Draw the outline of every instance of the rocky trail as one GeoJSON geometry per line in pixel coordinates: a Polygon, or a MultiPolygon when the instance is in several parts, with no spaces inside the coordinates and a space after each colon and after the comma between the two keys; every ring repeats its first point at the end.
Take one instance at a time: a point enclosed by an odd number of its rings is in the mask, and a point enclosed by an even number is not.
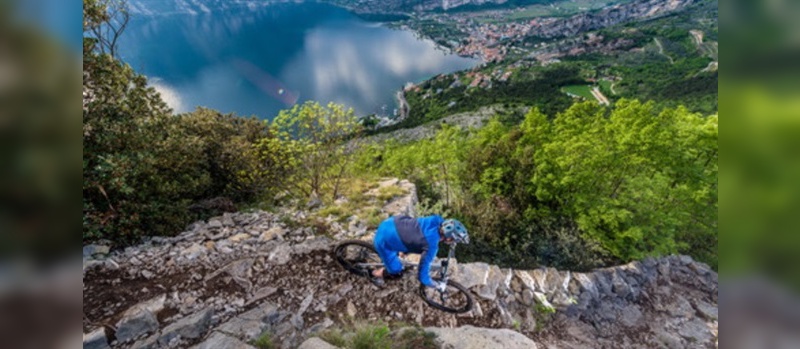
{"type": "Polygon", "coordinates": [[[144,244],[108,254],[102,246],[87,246],[84,264],[84,348],[251,348],[250,343],[266,331],[279,348],[295,348],[319,331],[358,319],[425,327],[437,333],[443,342],[483,335],[482,328],[514,329],[491,334],[494,341],[512,338],[515,331],[524,335],[521,347],[560,348],[623,348],[632,347],[707,348],[716,347],[718,322],[716,272],[684,255],[653,259],[587,273],[574,273],[547,268],[519,271],[483,263],[455,263],[453,278],[469,288],[478,304],[469,314],[452,315],[429,307],[417,294],[418,281],[411,272],[381,288],[342,269],[330,254],[336,240],[348,238],[372,239],[357,223],[331,232],[329,237],[315,236],[310,228],[288,226],[282,215],[264,212],[230,214],[195,223],[177,237],[155,238],[144,244]]]}

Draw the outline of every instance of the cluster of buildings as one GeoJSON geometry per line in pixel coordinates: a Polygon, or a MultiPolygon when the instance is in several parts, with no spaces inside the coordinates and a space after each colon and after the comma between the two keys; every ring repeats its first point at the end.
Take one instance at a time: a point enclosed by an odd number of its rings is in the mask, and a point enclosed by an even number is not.
{"type": "Polygon", "coordinates": [[[454,48],[458,54],[470,56],[479,56],[488,62],[501,60],[508,54],[508,42],[520,40],[526,36],[535,21],[520,23],[494,24],[486,23],[468,27],[469,38],[465,39],[466,43],[454,48]]]}

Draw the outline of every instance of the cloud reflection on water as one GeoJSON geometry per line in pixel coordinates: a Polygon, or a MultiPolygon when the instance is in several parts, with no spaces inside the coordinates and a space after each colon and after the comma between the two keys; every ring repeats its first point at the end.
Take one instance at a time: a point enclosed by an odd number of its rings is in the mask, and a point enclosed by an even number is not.
{"type": "Polygon", "coordinates": [[[394,93],[408,81],[417,82],[440,73],[468,68],[477,64],[476,60],[446,54],[429,41],[418,39],[410,32],[389,29],[379,23],[363,21],[343,9],[321,4],[285,4],[260,8],[255,11],[241,9],[194,15],[177,15],[140,18],[132,22],[121,43],[123,58],[142,74],[163,79],[155,84],[176,112],[191,111],[197,106],[205,106],[226,113],[233,112],[240,115],[256,115],[267,120],[295,102],[314,100],[324,103],[331,101],[353,107],[359,115],[379,112],[386,105],[385,112],[391,113],[395,105],[394,93]]]}
{"type": "Polygon", "coordinates": [[[322,28],[309,31],[304,40],[304,49],[300,55],[290,62],[282,75],[288,83],[299,85],[301,90],[309,91],[312,95],[304,97],[324,102],[331,101],[348,104],[361,114],[376,112],[383,105],[393,106],[393,92],[401,88],[406,82],[418,82],[435,74],[468,68],[475,65],[477,61],[453,55],[446,54],[437,48],[433,42],[416,38],[412,33],[367,25],[355,25],[339,28],[322,28]]]}

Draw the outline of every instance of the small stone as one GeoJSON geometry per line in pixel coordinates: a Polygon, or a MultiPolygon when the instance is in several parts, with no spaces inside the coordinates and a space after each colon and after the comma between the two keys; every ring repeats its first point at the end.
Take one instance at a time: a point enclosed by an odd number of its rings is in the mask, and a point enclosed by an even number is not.
{"type": "Polygon", "coordinates": [[[626,306],[628,307],[623,308],[619,318],[622,324],[627,327],[636,327],[642,325],[641,320],[643,316],[642,313],[637,306],[633,305],[626,306]]]}
{"type": "Polygon", "coordinates": [[[213,250],[216,244],[214,241],[210,240],[208,241],[206,241],[204,245],[207,250],[213,250]]]}
{"type": "Polygon", "coordinates": [[[205,251],[204,247],[196,243],[181,251],[181,255],[190,260],[197,258],[199,256],[205,252],[205,251]]]}
{"type": "Polygon", "coordinates": [[[475,302],[473,306],[472,312],[475,316],[480,318],[481,317],[483,316],[483,312],[479,302],[475,302]]]}
{"type": "Polygon", "coordinates": [[[322,206],[323,203],[322,202],[318,197],[318,196],[314,194],[310,200],[308,202],[306,206],[308,209],[312,210],[321,206],[322,206]]]}
{"type": "Polygon", "coordinates": [[[676,349],[685,348],[682,344],[680,339],[676,336],[665,331],[661,330],[656,335],[659,341],[664,344],[667,348],[672,349],[676,349]]]}
{"type": "Polygon", "coordinates": [[[250,235],[245,233],[239,233],[229,238],[228,240],[235,243],[238,243],[242,241],[250,238],[250,235]]]}
{"type": "Polygon", "coordinates": [[[83,349],[108,349],[109,347],[107,338],[105,332],[104,328],[100,328],[96,329],[87,334],[83,334],[83,349]]]}
{"type": "Polygon", "coordinates": [[[133,344],[130,348],[131,349],[154,349],[158,348],[158,336],[159,335],[155,334],[153,335],[148,337],[144,339],[138,341],[133,344]]]}
{"type": "Polygon", "coordinates": [[[674,303],[667,308],[670,315],[677,317],[689,317],[693,314],[693,309],[691,305],[683,296],[677,295],[674,303]]]}
{"type": "Polygon", "coordinates": [[[286,230],[280,227],[273,227],[268,230],[261,235],[259,239],[262,241],[269,241],[278,238],[278,239],[282,239],[286,232],[286,230]]]}
{"type": "Polygon", "coordinates": [[[120,268],[119,264],[117,262],[110,258],[109,258],[105,260],[104,263],[105,268],[112,270],[116,270],[120,268]]]}
{"type": "Polygon", "coordinates": [[[356,317],[357,311],[353,303],[349,301],[348,302],[346,306],[346,312],[349,317],[354,318],[356,317]]]}
{"type": "Polygon", "coordinates": [[[101,245],[91,244],[93,245],[88,245],[83,247],[83,257],[90,257],[96,255],[104,255],[109,253],[110,251],[110,247],[105,245],[101,245]]]}
{"type": "Polygon", "coordinates": [[[329,327],[334,323],[331,319],[326,317],[323,321],[314,325],[310,327],[309,328],[307,332],[310,334],[313,334],[328,328],[329,327]]]}
{"type": "Polygon", "coordinates": [[[621,298],[625,298],[631,294],[632,290],[630,285],[626,283],[623,277],[617,272],[613,272],[611,280],[612,282],[612,291],[621,298]]]}
{"type": "Polygon", "coordinates": [[[718,307],[707,303],[702,301],[694,301],[695,308],[702,317],[707,320],[710,321],[718,320],[718,307]]]}
{"type": "Polygon", "coordinates": [[[219,219],[211,219],[210,221],[209,219],[208,226],[210,228],[222,228],[223,224],[219,219]]]}
{"type": "Polygon", "coordinates": [[[189,296],[185,298],[182,303],[186,306],[190,306],[194,305],[197,299],[195,297],[189,296]]]}
{"type": "Polygon", "coordinates": [[[531,289],[527,289],[522,292],[522,303],[527,306],[530,306],[534,304],[534,296],[533,291],[529,290],[531,289]]]}
{"type": "Polygon", "coordinates": [[[144,278],[149,279],[151,279],[156,275],[148,270],[143,270],[142,272],[141,270],[141,274],[144,278]]]}
{"type": "Polygon", "coordinates": [[[678,330],[678,334],[687,339],[691,342],[700,345],[705,345],[712,337],[710,330],[705,322],[699,319],[695,318],[683,324],[678,330]]]}

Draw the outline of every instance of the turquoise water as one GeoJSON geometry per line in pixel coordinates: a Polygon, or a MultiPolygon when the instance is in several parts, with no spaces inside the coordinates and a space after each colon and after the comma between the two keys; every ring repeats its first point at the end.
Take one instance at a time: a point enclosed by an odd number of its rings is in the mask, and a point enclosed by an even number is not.
{"type": "Polygon", "coordinates": [[[373,113],[392,114],[397,105],[393,95],[408,82],[419,82],[437,74],[465,69],[477,65],[479,61],[446,53],[430,41],[417,38],[413,32],[390,29],[379,23],[365,21],[341,8],[323,4],[308,3],[304,4],[279,4],[251,9],[244,8],[197,14],[176,14],[156,16],[138,16],[132,20],[119,45],[120,57],[148,79],[176,112],[190,111],[200,105],[227,113],[271,119],[281,110],[307,100],[341,103],[354,108],[359,116],[373,113]]]}

